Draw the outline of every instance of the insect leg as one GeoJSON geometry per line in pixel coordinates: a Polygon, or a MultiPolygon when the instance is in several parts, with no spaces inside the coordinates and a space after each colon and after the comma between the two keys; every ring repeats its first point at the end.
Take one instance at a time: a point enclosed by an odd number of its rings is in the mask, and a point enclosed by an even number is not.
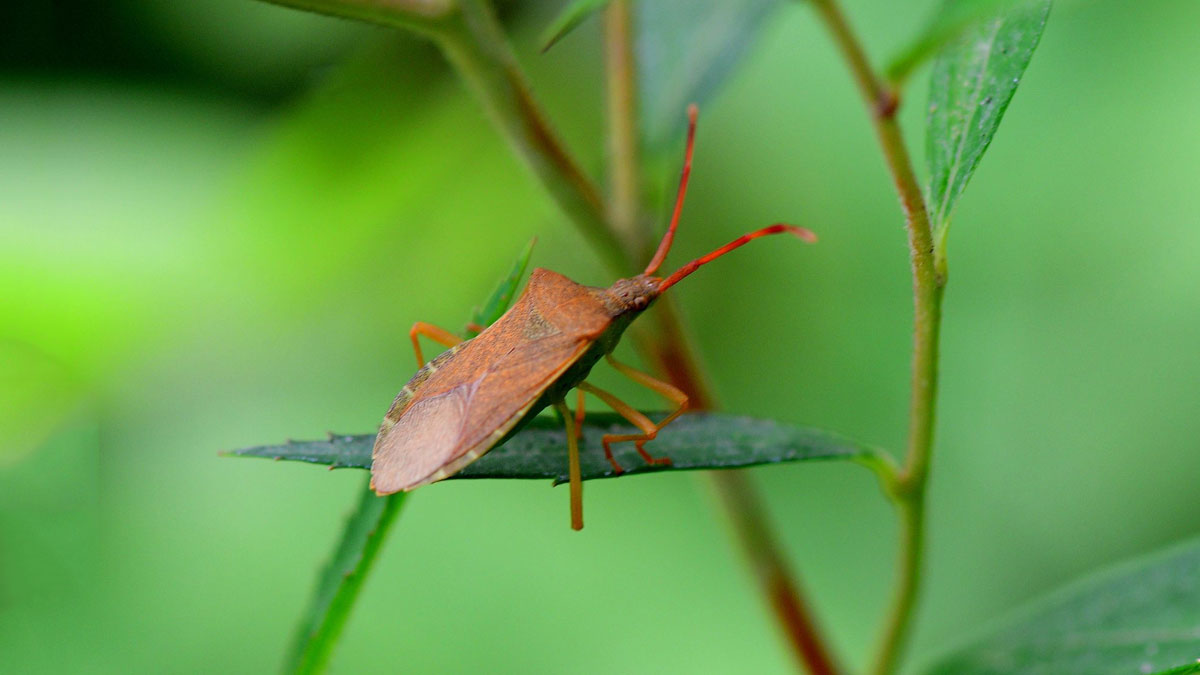
{"type": "Polygon", "coordinates": [[[444,329],[425,322],[415,322],[410,331],[410,336],[416,356],[419,368],[424,366],[425,362],[418,338],[421,334],[447,347],[452,347],[462,342],[462,338],[444,329]]]}
{"type": "Polygon", "coordinates": [[[585,416],[585,392],[581,389],[577,389],[577,407],[575,413],[576,435],[577,439],[582,439],[583,435],[583,424],[585,416]]]}
{"type": "Polygon", "coordinates": [[[607,391],[600,389],[586,382],[582,382],[577,387],[595,395],[609,405],[612,409],[641,430],[643,434],[607,434],[602,437],[602,442],[607,457],[619,474],[624,472],[615,460],[611,451],[611,444],[616,442],[635,441],[639,452],[649,464],[669,464],[670,460],[666,458],[655,458],[650,456],[640,447],[643,443],[656,437],[660,425],[656,425],[647,417],[626,403],[607,391]]]}
{"type": "Polygon", "coordinates": [[[569,464],[570,506],[571,528],[577,531],[583,529],[582,508],[582,483],[578,444],[575,426],[575,419],[564,401],[559,401],[553,404],[565,423],[568,448],[569,464]]]}
{"type": "MultiPolygon", "coordinates": [[[[688,405],[688,396],[682,391],[670,384],[657,379],[615,359],[612,355],[608,354],[605,358],[613,368],[638,383],[658,393],[676,405],[677,409],[656,425],[656,430],[660,430],[672,422],[686,410],[688,405]]],[[[645,460],[650,463],[670,463],[669,458],[663,458],[665,462],[651,457],[643,448],[647,439],[637,443],[635,447],[645,460]]]]}

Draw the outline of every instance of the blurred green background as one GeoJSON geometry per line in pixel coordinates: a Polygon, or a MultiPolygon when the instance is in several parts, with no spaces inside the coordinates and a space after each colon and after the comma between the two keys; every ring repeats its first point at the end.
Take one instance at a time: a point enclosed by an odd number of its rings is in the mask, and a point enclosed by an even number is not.
{"type": "MultiPolygon", "coordinates": [[[[275,669],[364,474],[217,457],[217,450],[373,428],[413,368],[406,330],[416,320],[459,327],[534,234],[540,238],[533,262],[597,286],[611,280],[429,45],[407,36],[240,0],[54,2],[7,10],[0,41],[0,668],[8,672],[261,672],[275,669]]],[[[926,594],[919,615],[912,664],[932,658],[1015,605],[1093,568],[1200,532],[1200,228],[1197,3],[1096,1],[1060,3],[996,140],[959,209],[952,237],[926,594]]],[[[756,245],[706,269],[676,291],[726,410],[826,427],[896,450],[905,436],[910,315],[906,243],[894,195],[849,75],[807,7],[782,5],[721,94],[703,110],[691,193],[672,265],[764,223],[787,219],[820,232],[819,246],[756,245]]],[[[419,491],[396,526],[334,657],[337,672],[788,672],[791,664],[702,477],[684,473],[588,483],[584,533],[567,529],[567,491],[529,482],[450,482],[419,491]]],[[[852,665],[863,665],[893,578],[894,520],[872,477],[858,466],[819,463],[753,471],[830,637],[852,665]]],[[[503,6],[520,55],[559,128],[596,176],[603,162],[598,26],[594,19],[542,57],[535,38],[558,4],[503,6]]],[[[923,24],[933,1],[851,2],[846,8],[878,60],[923,24]]],[[[919,159],[926,82],[914,81],[901,117],[919,159]]]]}

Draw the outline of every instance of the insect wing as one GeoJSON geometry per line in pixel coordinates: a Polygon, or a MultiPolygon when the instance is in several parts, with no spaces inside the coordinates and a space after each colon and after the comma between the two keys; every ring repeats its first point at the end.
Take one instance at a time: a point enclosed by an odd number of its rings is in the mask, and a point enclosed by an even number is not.
{"type": "MultiPolygon", "coordinates": [[[[382,430],[376,442],[372,469],[374,489],[381,495],[411,489],[449,476],[487,452],[516,425],[545,390],[586,351],[588,344],[584,341],[568,351],[566,359],[558,349],[557,367],[548,372],[531,368],[531,355],[513,353],[475,379],[427,396],[420,389],[392,426],[382,430]]],[[[552,346],[534,342],[532,351],[545,351],[539,347],[552,346]]],[[[425,387],[439,384],[431,378],[425,387]]],[[[465,349],[459,356],[469,356],[465,349]]]]}
{"type": "Polygon", "coordinates": [[[598,315],[581,325],[573,305],[588,298],[589,290],[555,273],[536,269],[529,286],[509,312],[479,336],[438,357],[414,376],[385,418],[373,451],[372,484],[378,494],[408,490],[449,476],[488,451],[516,425],[550,386],[587,351],[605,318],[598,315]],[[575,317],[575,323],[566,326],[559,318],[564,315],[575,317]]]}

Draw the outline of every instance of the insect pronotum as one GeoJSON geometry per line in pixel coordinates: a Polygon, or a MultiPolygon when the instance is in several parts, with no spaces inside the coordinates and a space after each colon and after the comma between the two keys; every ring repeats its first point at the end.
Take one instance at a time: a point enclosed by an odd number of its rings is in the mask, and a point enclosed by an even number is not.
{"type": "Polygon", "coordinates": [[[613,442],[633,441],[637,451],[648,464],[670,464],[670,459],[652,457],[643,446],[687,409],[688,397],[679,389],[614,359],[611,354],[626,328],[664,292],[701,266],[757,238],[786,231],[812,243],[816,237],[807,229],[778,223],[747,234],[683,266],[665,278],[654,276],[670,249],[680,217],[691,168],[697,113],[691,105],[684,164],[670,226],[643,273],[617,281],[609,288],[583,286],[553,271],[537,267],[520,297],[503,316],[472,339],[464,341],[448,331],[420,321],[409,331],[420,369],[398,394],[382,422],[374,445],[371,486],[380,495],[410,490],[451,476],[509,437],[547,406],[554,406],[563,416],[567,429],[572,529],[582,529],[582,491],[578,447],[578,429],[583,419],[583,392],[595,395],[642,432],[602,436],[605,455],[617,473],[623,472],[610,450],[613,442]],[[657,424],[612,394],[585,381],[590,371],[604,357],[617,371],[668,399],[676,409],[657,424]],[[418,339],[421,334],[449,348],[425,364],[418,339]],[[575,416],[571,415],[564,399],[573,388],[579,391],[575,416]]]}

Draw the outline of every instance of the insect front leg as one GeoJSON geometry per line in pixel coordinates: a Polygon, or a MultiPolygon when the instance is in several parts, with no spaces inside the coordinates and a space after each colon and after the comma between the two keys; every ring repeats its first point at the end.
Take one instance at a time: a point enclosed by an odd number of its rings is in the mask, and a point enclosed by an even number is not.
{"type": "Polygon", "coordinates": [[[423,367],[425,363],[418,337],[422,335],[449,348],[463,342],[463,338],[437,326],[424,322],[415,322],[410,331],[410,335],[419,368],[423,367]]]}

